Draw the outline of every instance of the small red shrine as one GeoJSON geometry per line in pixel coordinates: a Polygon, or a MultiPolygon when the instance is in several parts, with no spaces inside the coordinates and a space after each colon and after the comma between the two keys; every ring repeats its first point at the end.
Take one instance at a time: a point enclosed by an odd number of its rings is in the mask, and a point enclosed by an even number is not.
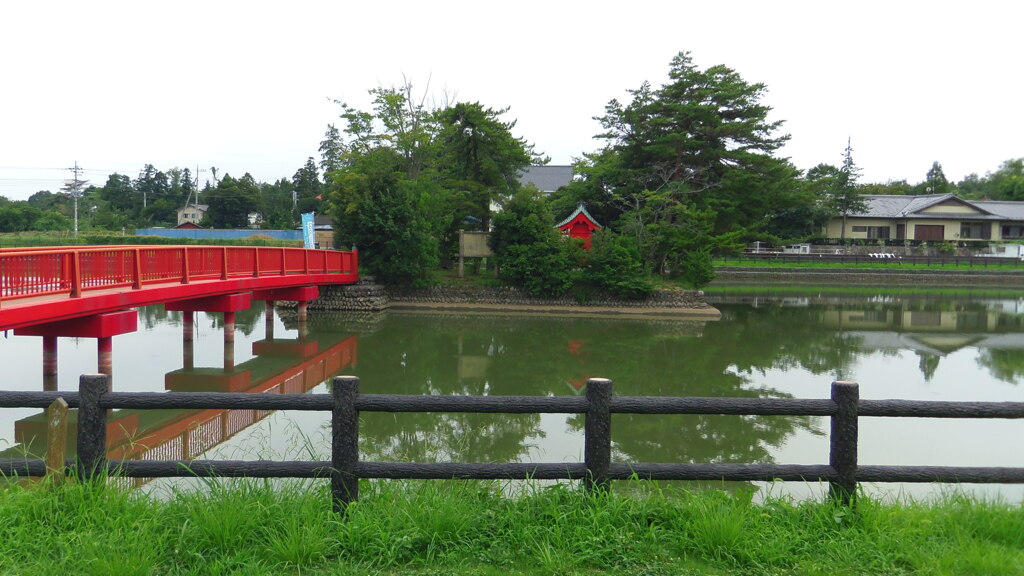
{"type": "Polygon", "coordinates": [[[556,225],[564,234],[572,238],[580,238],[584,240],[584,249],[590,249],[591,245],[591,238],[594,231],[603,228],[587,211],[582,203],[581,203],[572,214],[561,223],[556,225]]]}

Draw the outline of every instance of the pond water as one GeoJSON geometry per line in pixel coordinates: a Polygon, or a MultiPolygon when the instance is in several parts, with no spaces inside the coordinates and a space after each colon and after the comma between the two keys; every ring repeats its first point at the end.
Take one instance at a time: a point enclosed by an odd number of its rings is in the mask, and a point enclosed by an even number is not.
{"type": "MultiPolygon", "coordinates": [[[[140,331],[114,338],[113,389],[124,391],[200,390],[326,391],[325,382],[336,373],[360,376],[362,392],[410,394],[576,395],[590,377],[610,378],[619,395],[828,398],[832,380],[857,380],[862,398],[1024,402],[1024,300],[973,296],[836,295],[810,292],[779,297],[731,292],[717,297],[712,289],[708,299],[723,312],[720,320],[521,316],[390,311],[376,314],[311,313],[304,333],[277,313],[267,328],[261,303],[237,315],[235,345],[224,345],[219,315],[197,314],[193,351],[183,344],[181,315],[154,306],[140,310],[140,331]]],[[[583,452],[582,415],[362,414],[361,459],[372,460],[496,462],[579,462],[583,452]]],[[[822,464],[828,463],[827,418],[617,415],[612,419],[615,461],[822,464]]],[[[327,413],[208,411],[114,414],[122,432],[111,435],[111,456],[149,458],[211,457],[241,459],[328,458],[327,413]]],[[[1024,467],[1023,420],[864,419],[860,423],[860,463],[875,464],[1024,467]]],[[[11,335],[0,343],[5,389],[43,389],[41,340],[11,335]]],[[[0,457],[39,450],[40,410],[0,409],[0,457]]],[[[86,339],[60,339],[58,378],[45,386],[75,390],[79,373],[96,372],[96,343],[86,339]]],[[[762,492],[820,499],[826,488],[818,483],[752,484],[762,492]]],[[[882,484],[865,488],[883,496],[924,496],[950,490],[948,486],[882,484]]],[[[964,492],[1024,501],[1024,486],[963,485],[964,492]]]]}

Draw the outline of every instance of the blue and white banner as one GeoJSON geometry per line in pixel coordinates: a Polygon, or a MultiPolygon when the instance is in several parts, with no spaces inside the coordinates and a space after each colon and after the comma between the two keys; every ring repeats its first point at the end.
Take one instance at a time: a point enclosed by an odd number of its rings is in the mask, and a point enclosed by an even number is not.
{"type": "Polygon", "coordinates": [[[314,214],[315,213],[303,213],[301,217],[304,245],[305,249],[311,249],[315,248],[314,214]]]}

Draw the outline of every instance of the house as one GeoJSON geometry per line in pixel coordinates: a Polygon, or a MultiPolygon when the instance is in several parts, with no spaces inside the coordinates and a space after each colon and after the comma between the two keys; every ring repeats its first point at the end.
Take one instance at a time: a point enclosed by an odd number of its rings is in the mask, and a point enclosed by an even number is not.
{"type": "Polygon", "coordinates": [[[548,195],[567,185],[571,182],[573,177],[572,166],[566,165],[537,165],[523,168],[518,179],[521,185],[525,186],[529,184],[533,185],[545,195],[548,195]]]}
{"type": "Polygon", "coordinates": [[[204,204],[189,203],[183,208],[177,210],[177,225],[180,226],[183,224],[188,223],[199,225],[208,210],[209,206],[204,204]]]}
{"type": "Polygon", "coordinates": [[[862,195],[868,210],[857,214],[847,214],[845,234],[843,229],[844,221],[842,217],[831,218],[826,225],[825,235],[829,238],[884,240],[910,240],[923,242],[1018,241],[1024,239],[1024,202],[998,201],[975,201],[962,199],[952,194],[935,194],[914,196],[886,195],[862,195]]]}
{"type": "Polygon", "coordinates": [[[590,249],[591,245],[591,240],[593,232],[603,227],[589,214],[581,203],[572,214],[556,226],[563,234],[573,238],[580,238],[584,240],[584,249],[590,249]]]}

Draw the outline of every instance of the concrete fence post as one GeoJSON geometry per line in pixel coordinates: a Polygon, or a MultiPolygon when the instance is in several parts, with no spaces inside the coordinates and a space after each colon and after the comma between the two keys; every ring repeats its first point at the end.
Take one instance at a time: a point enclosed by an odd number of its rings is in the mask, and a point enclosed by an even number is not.
{"type": "Polygon", "coordinates": [[[332,411],[332,504],[335,512],[344,514],[348,504],[358,500],[359,485],[356,470],[358,456],[359,414],[354,404],[359,394],[359,378],[352,376],[338,376],[333,379],[332,395],[334,403],[332,411]]]}
{"type": "Polygon", "coordinates": [[[94,478],[106,474],[106,444],[107,410],[100,407],[100,399],[108,389],[108,376],[104,374],[85,374],[80,376],[77,442],[77,468],[80,479],[94,478]]]}
{"type": "Polygon", "coordinates": [[[856,382],[842,381],[832,382],[831,397],[837,406],[837,414],[831,417],[830,447],[829,464],[835,471],[835,478],[830,482],[829,495],[831,499],[845,506],[855,503],[857,486],[856,475],[858,460],[858,417],[859,387],[856,382]]]}
{"type": "Polygon", "coordinates": [[[607,489],[611,455],[611,419],[612,381],[608,379],[594,378],[588,380],[586,387],[586,397],[589,402],[585,420],[584,459],[587,470],[587,476],[584,480],[584,486],[589,491],[607,489]]]}

